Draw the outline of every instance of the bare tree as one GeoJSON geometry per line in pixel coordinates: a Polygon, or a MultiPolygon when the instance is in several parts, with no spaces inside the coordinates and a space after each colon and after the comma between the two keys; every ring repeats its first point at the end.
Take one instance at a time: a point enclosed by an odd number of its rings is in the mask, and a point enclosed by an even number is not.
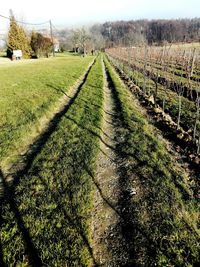
{"type": "Polygon", "coordinates": [[[71,39],[73,47],[73,50],[76,54],[77,52],[77,51],[79,44],[79,37],[80,39],[79,35],[79,31],[77,30],[72,30],[72,35],[71,39]]]}
{"type": "Polygon", "coordinates": [[[91,37],[91,40],[93,47],[94,50],[101,50],[105,49],[105,39],[102,34],[102,25],[100,24],[96,24],[94,25],[89,29],[91,37]]]}
{"type": "Polygon", "coordinates": [[[79,35],[79,41],[80,47],[81,47],[83,51],[83,55],[86,56],[87,52],[86,49],[87,43],[90,39],[90,36],[89,35],[84,28],[82,28],[78,31],[79,35]]]}

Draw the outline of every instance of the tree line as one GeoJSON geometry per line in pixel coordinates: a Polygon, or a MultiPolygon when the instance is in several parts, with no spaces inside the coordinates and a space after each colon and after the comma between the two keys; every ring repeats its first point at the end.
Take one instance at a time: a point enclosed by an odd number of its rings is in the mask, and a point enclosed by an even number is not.
{"type": "Polygon", "coordinates": [[[77,47],[84,46],[86,50],[90,50],[92,46],[95,49],[102,49],[111,47],[122,46],[130,46],[153,45],[162,45],[166,43],[191,42],[197,41],[198,43],[200,40],[200,18],[195,18],[193,19],[186,19],[164,20],[139,20],[106,22],[102,24],[95,24],[86,30],[83,31],[79,29],[75,30],[63,29],[56,32],[56,34],[61,43],[64,48],[69,50],[72,49],[76,51],[77,47]],[[80,41],[82,35],[87,35],[87,38],[83,38],[85,41],[85,45],[80,41]]]}
{"type": "Polygon", "coordinates": [[[101,31],[103,36],[107,41],[107,45],[111,46],[114,45],[122,45],[120,44],[128,45],[131,43],[136,45],[138,44],[147,43],[148,45],[157,44],[159,45],[165,42],[173,43],[174,42],[187,42],[200,41],[200,18],[195,18],[193,19],[187,19],[165,20],[145,20],[127,21],[107,22],[102,25],[101,31]]]}
{"type": "Polygon", "coordinates": [[[14,50],[21,50],[24,58],[37,58],[41,56],[43,56],[48,57],[49,55],[52,51],[53,47],[53,43],[51,38],[46,36],[43,36],[41,33],[32,31],[31,33],[27,32],[22,26],[18,24],[13,14],[10,17],[10,25],[7,38],[7,56],[12,59],[13,51],[14,50]]]}
{"type": "MultiPolygon", "coordinates": [[[[196,18],[192,19],[160,20],[139,20],[107,22],[100,24],[95,24],[88,28],[87,29],[83,27],[78,29],[65,29],[54,31],[54,35],[60,42],[60,51],[69,50],[86,55],[89,52],[97,50],[102,50],[106,48],[117,46],[139,46],[148,44],[149,45],[161,45],[167,43],[187,42],[200,41],[200,18],[196,18]]],[[[14,49],[21,49],[25,58],[45,56],[47,58],[52,51],[54,45],[51,37],[45,36],[38,32],[27,32],[22,26],[18,24],[13,15],[10,18],[10,26],[7,41],[7,55],[10,57],[14,49]]]]}

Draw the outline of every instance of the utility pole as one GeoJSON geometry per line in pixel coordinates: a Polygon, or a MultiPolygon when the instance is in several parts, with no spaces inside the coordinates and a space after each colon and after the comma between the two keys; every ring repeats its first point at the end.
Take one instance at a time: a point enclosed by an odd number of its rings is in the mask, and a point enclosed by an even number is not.
{"type": "Polygon", "coordinates": [[[53,35],[52,24],[51,20],[49,20],[50,26],[51,42],[52,40],[53,48],[52,49],[53,57],[55,57],[54,44],[53,35]]]}
{"type": "Polygon", "coordinates": [[[9,9],[9,12],[10,16],[8,17],[13,18],[14,17],[14,13],[13,13],[12,9],[9,9]]]}

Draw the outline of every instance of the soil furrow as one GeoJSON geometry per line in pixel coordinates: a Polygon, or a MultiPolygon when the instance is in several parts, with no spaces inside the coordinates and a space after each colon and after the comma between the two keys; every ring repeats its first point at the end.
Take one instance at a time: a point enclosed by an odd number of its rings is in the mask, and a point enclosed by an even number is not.
{"type": "Polygon", "coordinates": [[[103,128],[100,145],[100,151],[97,163],[97,171],[95,184],[96,186],[96,191],[94,196],[93,225],[92,223],[93,239],[93,244],[94,256],[98,266],[125,266],[129,260],[129,256],[126,239],[123,235],[123,226],[124,224],[122,216],[122,208],[119,203],[124,189],[121,183],[121,177],[122,159],[117,152],[117,147],[120,143],[120,129],[122,129],[122,125],[119,111],[117,109],[117,100],[114,91],[114,89],[110,83],[109,78],[103,64],[105,81],[104,90],[104,111],[102,127],[103,128]]]}

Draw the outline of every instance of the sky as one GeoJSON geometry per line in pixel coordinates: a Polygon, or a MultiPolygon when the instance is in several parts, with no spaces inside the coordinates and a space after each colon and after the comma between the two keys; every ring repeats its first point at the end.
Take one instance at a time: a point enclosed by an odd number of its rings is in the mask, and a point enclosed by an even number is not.
{"type": "MultiPolygon", "coordinates": [[[[32,23],[38,23],[49,20],[51,19],[54,25],[58,27],[64,26],[69,27],[78,26],[82,24],[87,25],[91,23],[119,20],[140,19],[160,19],[183,18],[189,18],[200,17],[200,0],[53,0],[36,0],[32,1],[24,0],[7,0],[2,2],[1,0],[0,15],[9,16],[9,9],[12,9],[17,19],[32,23]]],[[[5,30],[6,26],[8,26],[8,22],[4,19],[0,17],[0,33],[5,30]]]]}

